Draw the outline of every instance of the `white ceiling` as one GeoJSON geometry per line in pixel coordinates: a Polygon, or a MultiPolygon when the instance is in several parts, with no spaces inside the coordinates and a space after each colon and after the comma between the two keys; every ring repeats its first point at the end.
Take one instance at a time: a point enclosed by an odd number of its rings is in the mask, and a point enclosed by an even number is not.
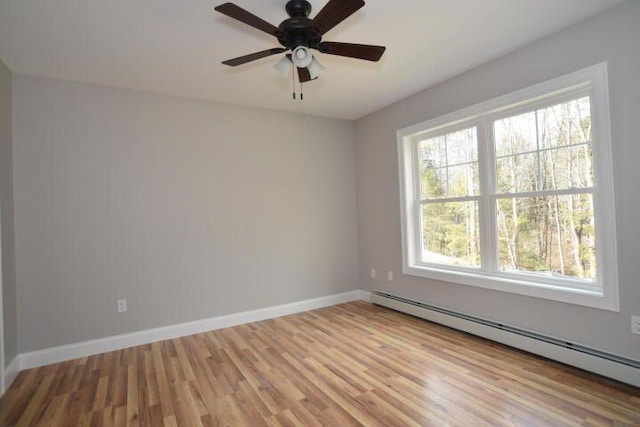
{"type": "MultiPolygon", "coordinates": [[[[318,59],[327,69],[320,79],[304,85],[304,101],[293,101],[291,83],[273,68],[280,56],[269,57],[237,68],[229,68],[219,63],[224,60],[278,46],[277,41],[268,35],[215,12],[213,8],[225,0],[0,0],[0,57],[13,72],[102,84],[175,95],[345,119],[356,119],[462,72],[518,48],[623,1],[613,0],[368,0],[366,6],[324,36],[323,40],[384,45],[388,48],[381,62],[375,63],[319,54],[318,59]]],[[[233,0],[237,4],[277,26],[286,16],[284,8],[287,0],[233,0]]],[[[320,10],[327,0],[310,0],[313,6],[312,16],[320,10]]]]}

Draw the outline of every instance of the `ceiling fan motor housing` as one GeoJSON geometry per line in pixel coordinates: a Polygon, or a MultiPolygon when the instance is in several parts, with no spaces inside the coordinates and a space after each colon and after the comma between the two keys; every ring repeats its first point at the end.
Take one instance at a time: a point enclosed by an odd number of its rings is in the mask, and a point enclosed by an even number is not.
{"type": "Polygon", "coordinates": [[[300,46],[317,49],[321,41],[321,34],[312,24],[312,20],[308,17],[311,12],[312,6],[307,0],[290,0],[286,5],[286,11],[290,17],[282,22],[278,27],[278,32],[276,35],[279,42],[283,47],[293,50],[300,46]]]}
{"type": "Polygon", "coordinates": [[[312,9],[312,5],[308,1],[304,0],[291,0],[286,4],[286,8],[287,14],[291,17],[301,16],[308,17],[312,9]]]}

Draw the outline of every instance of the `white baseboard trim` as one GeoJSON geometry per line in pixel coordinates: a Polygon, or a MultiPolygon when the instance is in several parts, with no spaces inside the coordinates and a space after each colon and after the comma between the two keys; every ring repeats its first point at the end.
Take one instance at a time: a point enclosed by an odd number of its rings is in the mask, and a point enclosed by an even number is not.
{"type": "Polygon", "coordinates": [[[348,292],[291,303],[227,315],[206,319],[140,331],[44,349],[21,354],[16,358],[19,362],[19,369],[23,370],[107,352],[210,331],[274,318],[367,298],[360,290],[348,292]]]}
{"type": "Polygon", "coordinates": [[[372,293],[369,291],[359,290],[359,300],[360,300],[371,303],[372,301],[372,293]]]}
{"type": "Polygon", "coordinates": [[[635,386],[640,388],[640,369],[600,357],[578,351],[492,327],[468,320],[389,298],[372,293],[371,299],[373,303],[456,329],[535,354],[576,367],[635,386]]]}
{"type": "Polygon", "coordinates": [[[20,371],[60,362],[165,340],[288,315],[358,300],[375,303],[482,337],[609,377],[635,386],[640,388],[640,370],[635,368],[593,356],[496,329],[473,322],[387,299],[383,299],[368,291],[357,290],[349,292],[222,316],[113,336],[35,351],[18,355],[5,369],[5,390],[9,387],[20,371]]]}
{"type": "Polygon", "coordinates": [[[4,390],[2,390],[2,393],[9,389],[10,386],[17,376],[20,370],[20,363],[19,356],[16,356],[9,365],[5,368],[4,373],[4,390]]]}

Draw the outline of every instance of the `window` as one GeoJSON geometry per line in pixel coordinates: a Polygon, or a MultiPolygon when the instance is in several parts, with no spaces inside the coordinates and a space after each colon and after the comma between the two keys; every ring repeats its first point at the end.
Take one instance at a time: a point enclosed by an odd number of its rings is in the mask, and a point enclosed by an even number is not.
{"type": "Polygon", "coordinates": [[[618,311],[616,242],[606,63],[596,66],[439,118],[401,130],[398,134],[402,211],[404,273],[425,277],[618,311]]]}

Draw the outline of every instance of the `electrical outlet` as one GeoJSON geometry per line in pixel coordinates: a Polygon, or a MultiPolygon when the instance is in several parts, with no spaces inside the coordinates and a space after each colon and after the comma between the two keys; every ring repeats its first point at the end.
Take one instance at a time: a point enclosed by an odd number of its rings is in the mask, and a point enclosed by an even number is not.
{"type": "Polygon", "coordinates": [[[371,268],[370,273],[371,278],[375,279],[377,274],[376,275],[376,270],[375,268],[371,268]]]}
{"type": "Polygon", "coordinates": [[[119,313],[128,311],[127,310],[127,303],[126,299],[119,299],[121,300],[117,300],[117,312],[119,313]]]}
{"type": "Polygon", "coordinates": [[[640,335],[640,317],[636,316],[632,316],[631,319],[631,329],[632,333],[640,335]]]}
{"type": "Polygon", "coordinates": [[[388,271],[387,274],[388,281],[391,282],[394,280],[393,273],[393,271],[388,271]]]}

